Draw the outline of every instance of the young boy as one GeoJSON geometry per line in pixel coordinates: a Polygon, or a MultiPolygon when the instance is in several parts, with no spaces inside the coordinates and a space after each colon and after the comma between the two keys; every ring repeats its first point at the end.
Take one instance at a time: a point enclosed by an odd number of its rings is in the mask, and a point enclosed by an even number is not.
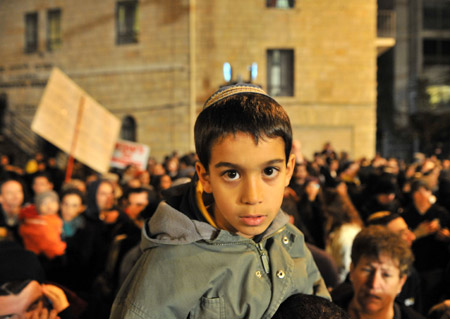
{"type": "Polygon", "coordinates": [[[120,289],[113,306],[111,318],[271,318],[281,303],[291,295],[297,293],[315,294],[329,298],[325,285],[309,251],[306,247],[302,233],[288,223],[288,216],[280,210],[284,191],[290,180],[295,163],[295,156],[291,155],[292,133],[289,118],[281,106],[257,86],[239,84],[223,88],[210,97],[198,117],[195,126],[195,143],[199,161],[196,165],[197,178],[193,182],[172,189],[173,196],[160,204],[155,214],[144,227],[141,245],[142,255],[120,289]]]}

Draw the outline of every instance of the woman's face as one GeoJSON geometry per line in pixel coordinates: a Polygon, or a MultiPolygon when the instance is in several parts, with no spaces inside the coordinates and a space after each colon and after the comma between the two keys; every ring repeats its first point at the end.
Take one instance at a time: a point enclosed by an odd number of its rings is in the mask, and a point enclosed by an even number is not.
{"type": "Polygon", "coordinates": [[[349,307],[355,307],[363,317],[383,314],[393,309],[394,300],[401,290],[406,279],[406,275],[402,275],[399,268],[398,261],[392,259],[389,255],[381,254],[378,258],[362,256],[356,265],[351,264],[350,277],[354,290],[354,296],[349,307]]]}

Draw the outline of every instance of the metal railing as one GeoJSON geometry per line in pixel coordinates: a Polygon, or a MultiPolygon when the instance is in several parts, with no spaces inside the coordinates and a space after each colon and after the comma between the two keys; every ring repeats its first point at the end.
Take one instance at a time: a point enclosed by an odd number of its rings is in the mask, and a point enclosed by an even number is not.
{"type": "Polygon", "coordinates": [[[392,10],[379,10],[377,16],[377,35],[378,37],[391,38],[395,38],[396,36],[396,13],[392,10]]]}
{"type": "Polygon", "coordinates": [[[30,155],[34,154],[38,151],[38,147],[36,139],[35,140],[36,135],[32,132],[31,127],[31,123],[29,123],[22,118],[11,110],[6,110],[5,115],[4,122],[4,126],[1,132],[7,137],[21,149],[21,150],[30,155]]]}

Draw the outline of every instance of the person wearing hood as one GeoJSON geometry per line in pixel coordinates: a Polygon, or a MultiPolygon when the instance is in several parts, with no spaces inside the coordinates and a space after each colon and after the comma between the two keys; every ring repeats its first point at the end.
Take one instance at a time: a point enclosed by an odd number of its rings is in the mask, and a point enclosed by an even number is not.
{"type": "Polygon", "coordinates": [[[324,282],[300,231],[288,222],[288,216],[280,209],[285,188],[289,183],[295,164],[295,155],[291,154],[292,132],[289,118],[282,107],[257,86],[242,83],[223,87],[210,97],[198,117],[194,129],[196,149],[200,161],[196,163],[196,175],[190,184],[183,184],[172,189],[172,195],[162,202],[149,222],[144,226],[141,244],[142,254],[120,288],[113,305],[110,318],[271,318],[284,300],[296,293],[313,294],[330,298],[324,282]]]}
{"type": "Polygon", "coordinates": [[[87,209],[85,214],[90,228],[95,235],[92,242],[91,255],[89,260],[87,277],[92,284],[89,302],[89,307],[87,311],[90,318],[107,318],[113,301],[114,295],[117,290],[119,265],[121,260],[127,249],[131,248],[133,243],[138,242],[141,234],[140,230],[128,216],[128,215],[119,208],[116,202],[115,193],[115,187],[114,183],[107,179],[102,179],[92,182],[87,187],[87,209]]]}

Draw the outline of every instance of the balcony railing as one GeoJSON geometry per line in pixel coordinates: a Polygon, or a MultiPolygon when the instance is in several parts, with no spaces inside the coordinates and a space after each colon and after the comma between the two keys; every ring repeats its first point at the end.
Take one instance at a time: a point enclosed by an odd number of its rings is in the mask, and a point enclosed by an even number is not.
{"type": "Polygon", "coordinates": [[[396,34],[396,15],[394,11],[390,10],[380,10],[378,11],[377,20],[377,33],[378,37],[385,38],[395,38],[396,34]]]}

